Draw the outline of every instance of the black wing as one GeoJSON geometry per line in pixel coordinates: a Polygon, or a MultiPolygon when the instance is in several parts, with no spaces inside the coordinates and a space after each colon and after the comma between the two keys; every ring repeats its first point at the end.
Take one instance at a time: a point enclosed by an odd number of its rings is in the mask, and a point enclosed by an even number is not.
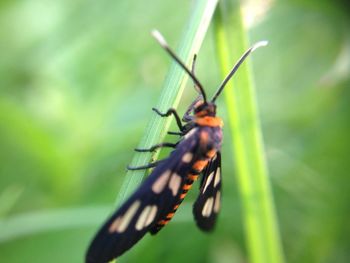
{"type": "Polygon", "coordinates": [[[203,177],[201,183],[200,189],[200,193],[193,207],[193,211],[194,217],[198,227],[204,231],[208,231],[212,230],[215,224],[217,216],[219,212],[221,204],[221,183],[222,179],[221,174],[221,155],[219,151],[210,161],[203,173],[203,177]]]}
{"type": "Polygon", "coordinates": [[[194,153],[198,147],[198,137],[195,130],[180,143],[167,159],[163,160],[152,172],[135,192],[107,221],[99,231],[90,245],[86,255],[86,263],[105,263],[119,256],[129,249],[151,229],[155,226],[159,219],[165,217],[173,208],[173,204],[179,199],[180,191],[185,182],[185,179],[190,169],[193,162],[192,158],[194,153]]]}

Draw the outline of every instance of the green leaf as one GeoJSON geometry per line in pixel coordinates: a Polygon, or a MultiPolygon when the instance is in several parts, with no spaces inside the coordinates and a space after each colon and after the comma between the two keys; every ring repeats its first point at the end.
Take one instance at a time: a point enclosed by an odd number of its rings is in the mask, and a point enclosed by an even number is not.
{"type": "MultiPolygon", "coordinates": [[[[274,209],[274,205],[269,182],[259,118],[257,108],[253,78],[248,61],[243,63],[234,79],[225,90],[224,93],[229,119],[229,124],[233,141],[232,145],[235,167],[240,190],[241,199],[243,203],[243,213],[246,230],[246,239],[252,263],[278,263],[283,262],[283,256],[274,209]],[[232,86],[232,82],[234,83],[234,89],[232,86]]],[[[246,33],[243,26],[240,11],[240,6],[232,4],[230,1],[223,1],[215,17],[215,33],[217,49],[222,73],[224,77],[232,66],[233,61],[237,60],[237,56],[243,54],[247,47],[246,33]]]]}

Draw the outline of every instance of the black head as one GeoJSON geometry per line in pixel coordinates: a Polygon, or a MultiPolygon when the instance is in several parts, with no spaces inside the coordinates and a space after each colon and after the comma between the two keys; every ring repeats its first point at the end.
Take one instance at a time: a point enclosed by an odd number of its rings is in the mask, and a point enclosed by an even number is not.
{"type": "Polygon", "coordinates": [[[211,102],[202,101],[198,101],[194,106],[193,111],[194,115],[198,118],[206,116],[210,116],[215,117],[216,115],[216,107],[215,103],[211,102]]]}

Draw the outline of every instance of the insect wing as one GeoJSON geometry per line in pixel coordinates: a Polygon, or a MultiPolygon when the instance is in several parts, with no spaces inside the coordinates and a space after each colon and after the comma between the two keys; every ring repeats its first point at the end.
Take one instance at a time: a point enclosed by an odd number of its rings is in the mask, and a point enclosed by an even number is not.
{"type": "Polygon", "coordinates": [[[105,263],[120,255],[127,250],[140,239],[144,236],[148,229],[147,224],[151,225],[159,213],[159,207],[156,203],[155,198],[152,194],[143,193],[144,189],[141,188],[130,197],[110,218],[99,231],[92,242],[86,254],[86,263],[105,263]]]}
{"type": "Polygon", "coordinates": [[[218,151],[216,155],[211,159],[203,173],[200,189],[200,193],[193,207],[193,212],[196,223],[199,228],[204,231],[209,231],[213,229],[215,225],[216,219],[220,209],[221,203],[221,155],[218,151]]]}
{"type": "Polygon", "coordinates": [[[152,172],[136,191],[107,221],[99,231],[87,251],[86,258],[86,263],[102,263],[107,262],[119,256],[129,249],[149,231],[157,223],[159,219],[165,217],[172,209],[179,197],[181,188],[184,184],[187,173],[191,168],[192,161],[183,162],[183,158],[190,153],[195,151],[198,146],[198,136],[193,134],[180,143],[167,159],[163,160],[152,172]]]}

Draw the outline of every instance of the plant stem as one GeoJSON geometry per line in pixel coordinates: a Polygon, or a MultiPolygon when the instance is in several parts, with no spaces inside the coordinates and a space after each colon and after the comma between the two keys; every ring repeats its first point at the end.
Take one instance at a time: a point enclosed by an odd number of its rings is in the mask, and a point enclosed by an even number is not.
{"type": "MultiPolygon", "coordinates": [[[[250,256],[250,262],[255,263],[282,263],[284,260],[275,213],[273,200],[269,183],[260,123],[258,116],[256,98],[253,79],[248,61],[242,65],[237,74],[231,82],[230,87],[226,87],[224,93],[229,119],[229,124],[233,140],[232,149],[234,156],[234,160],[241,197],[243,204],[243,211],[246,233],[246,241],[250,256]],[[231,87],[233,82],[235,88],[231,87]]],[[[220,65],[223,76],[229,71],[236,59],[232,59],[241,55],[247,49],[247,37],[242,22],[240,8],[238,4],[233,4],[229,1],[222,1],[216,13],[214,21],[216,42],[220,65]]]]}

